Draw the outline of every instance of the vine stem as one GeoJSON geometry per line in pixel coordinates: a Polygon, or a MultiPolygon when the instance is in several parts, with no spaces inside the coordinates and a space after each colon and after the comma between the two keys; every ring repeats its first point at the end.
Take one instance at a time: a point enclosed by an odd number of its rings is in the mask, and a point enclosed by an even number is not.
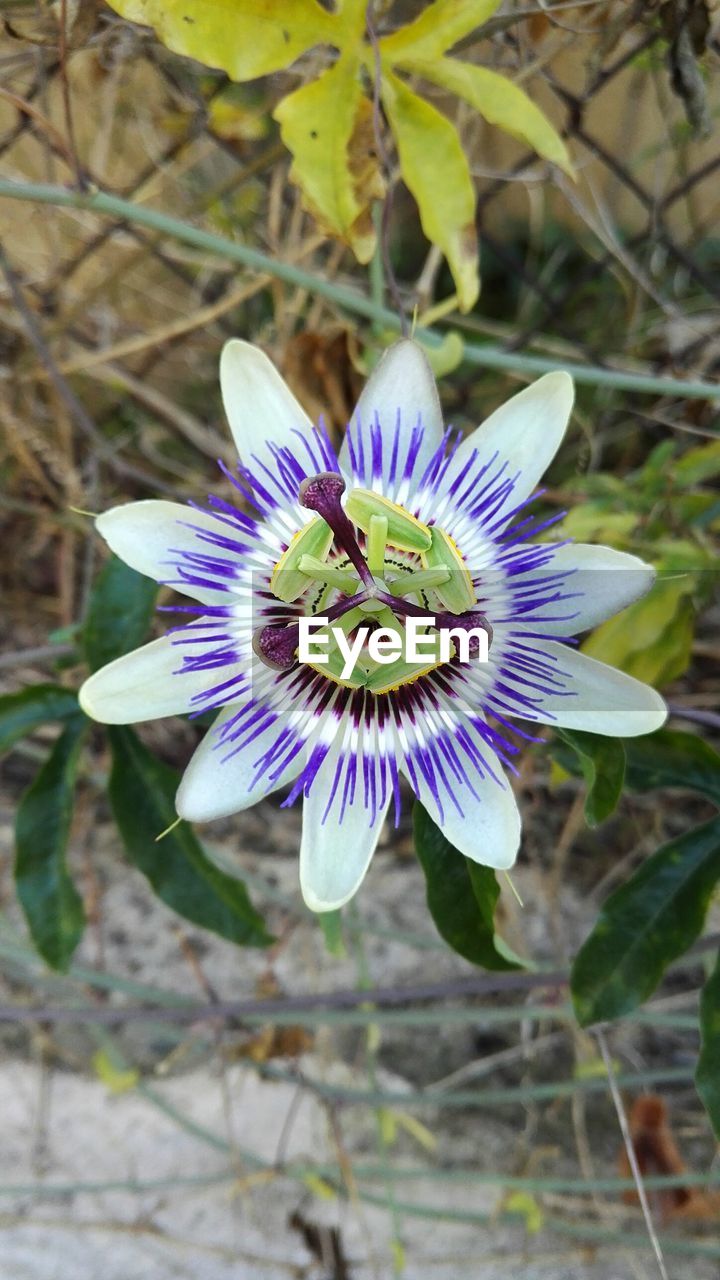
{"type": "MultiPolygon", "coordinates": [[[[324,278],[290,263],[280,261],[256,249],[191,225],[164,213],[100,191],[82,192],[54,184],[3,180],[0,184],[0,197],[22,200],[88,211],[152,229],[179,241],[324,297],[344,309],[395,330],[400,330],[400,320],[393,310],[380,306],[357,289],[324,278]]],[[[720,401],[720,385],[699,380],[658,377],[649,372],[608,368],[503,350],[491,344],[465,343],[463,349],[464,361],[475,366],[514,371],[524,374],[540,374],[563,368],[574,377],[577,383],[635,393],[720,401]]],[[[432,349],[442,345],[443,333],[419,326],[415,331],[417,338],[432,349]]]]}
{"type": "MultiPolygon", "coordinates": [[[[403,1270],[402,1220],[397,1204],[384,1125],[383,1109],[379,1106],[375,1108],[376,1143],[383,1176],[393,1235],[393,1251],[392,1266],[394,1280],[399,1280],[403,1270]]],[[[350,902],[348,914],[352,926],[358,986],[363,991],[370,991],[372,986],[361,923],[355,902],[350,902]]],[[[380,1024],[375,1022],[368,1025],[365,1037],[365,1058],[370,1087],[373,1092],[378,1090],[377,1054],[381,1033],[380,1024]]]]}
{"type": "Polygon", "coordinates": [[[366,28],[374,59],[373,94],[373,127],[377,152],[386,179],[386,193],[382,206],[379,229],[381,260],[388,289],[399,320],[401,334],[404,339],[409,336],[409,326],[398,284],[392,264],[390,249],[390,233],[393,197],[393,183],[390,160],[384,143],[381,98],[382,70],[380,47],[374,23],[373,4],[369,3],[366,12],[366,28]]]}
{"type": "Polygon", "coordinates": [[[654,1224],[626,1113],[615,1076],[613,1063],[603,1029],[599,1026],[595,1031],[595,1035],[607,1074],[608,1082],[631,1171],[634,1179],[644,1221],[661,1280],[669,1280],[662,1249],[654,1224]]]}

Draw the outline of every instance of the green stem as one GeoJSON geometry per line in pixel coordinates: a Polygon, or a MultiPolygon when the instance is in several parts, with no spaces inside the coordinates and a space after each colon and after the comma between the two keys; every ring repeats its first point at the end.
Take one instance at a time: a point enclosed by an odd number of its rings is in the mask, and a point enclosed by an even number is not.
{"type": "MultiPolygon", "coordinates": [[[[393,1237],[393,1276],[398,1280],[402,1274],[401,1259],[403,1255],[401,1218],[397,1208],[396,1198],[383,1122],[383,1107],[374,1107],[377,1147],[385,1186],[386,1204],[392,1225],[393,1237]]],[[[353,930],[353,939],[359,988],[370,989],[372,985],[362,931],[356,905],[351,901],[348,912],[353,930]]],[[[366,1036],[366,1063],[370,1087],[373,1092],[378,1090],[377,1065],[377,1046],[381,1033],[377,1023],[368,1025],[366,1036]]]]}
{"type": "MultiPolygon", "coordinates": [[[[370,263],[369,272],[370,293],[373,304],[379,312],[384,308],[384,300],[385,286],[383,262],[382,235],[383,207],[379,201],[373,205],[372,214],[373,223],[377,239],[376,248],[370,263]]],[[[381,319],[377,318],[371,323],[374,336],[379,337],[382,333],[383,325],[381,319]]]]}
{"type": "MultiPolygon", "coordinates": [[[[325,279],[292,264],[278,261],[256,249],[193,226],[161,212],[103,192],[83,192],[51,184],[0,180],[0,197],[29,201],[103,214],[166,234],[179,241],[326,298],[347,311],[375,322],[378,326],[396,331],[401,327],[396,314],[354,288],[325,279]]],[[[720,400],[720,385],[698,380],[685,380],[655,376],[650,373],[605,368],[563,360],[562,366],[580,384],[609,387],[621,391],[713,400],[720,400]]],[[[556,359],[501,350],[490,344],[464,344],[464,358],[470,365],[537,375],[556,370],[560,362],[556,359]]],[[[416,337],[432,349],[441,346],[443,334],[429,329],[417,328],[416,337]]]]}

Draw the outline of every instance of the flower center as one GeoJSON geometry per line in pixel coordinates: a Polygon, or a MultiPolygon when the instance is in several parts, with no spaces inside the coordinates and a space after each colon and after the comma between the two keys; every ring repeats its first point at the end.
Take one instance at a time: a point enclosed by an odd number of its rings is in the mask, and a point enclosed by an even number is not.
{"type": "MultiPolygon", "coordinates": [[[[422,523],[402,507],[369,490],[353,489],[342,504],[345,482],[338,473],[327,472],[305,479],[299,490],[299,503],[316,514],[295,536],[275,566],[269,585],[277,600],[300,603],[305,618],[325,618],[327,625],[314,627],[314,644],[323,651],[316,665],[311,659],[306,663],[335,683],[380,694],[410,683],[439,666],[457,653],[452,643],[441,643],[443,631],[472,634],[476,639],[484,631],[491,640],[492,628],[477,607],[476,593],[463,558],[448,533],[422,523]],[[405,632],[408,618],[427,620],[422,659],[406,660],[405,632]],[[395,639],[401,655],[390,662],[378,662],[368,653],[367,637],[375,628],[383,630],[386,645],[395,639]]],[[[253,643],[256,654],[269,666],[287,670],[297,661],[301,624],[297,621],[289,624],[264,626],[255,633],[253,643]]]]}

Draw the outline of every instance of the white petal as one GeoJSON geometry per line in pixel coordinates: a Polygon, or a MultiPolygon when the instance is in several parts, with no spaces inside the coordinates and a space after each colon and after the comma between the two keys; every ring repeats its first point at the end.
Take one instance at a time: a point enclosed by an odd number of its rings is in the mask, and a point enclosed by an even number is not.
{"type": "Polygon", "coordinates": [[[507,462],[509,475],[520,473],[508,504],[513,507],[531,495],[559,448],[569,421],[574,399],[573,379],[564,370],[546,374],[519,392],[493,412],[487,420],[467,437],[458,448],[448,479],[448,484],[461,468],[473,450],[477,450],[483,459],[489,459],[497,450],[499,463],[507,462]]]}
{"type": "MultiPolygon", "coordinates": [[[[399,411],[401,427],[401,441],[406,441],[417,424],[422,424],[423,436],[414,470],[415,478],[420,477],[432,455],[441,443],[443,432],[443,418],[435,379],[426,356],[421,347],[412,340],[402,339],[386,351],[373,371],[361,395],[352,419],[354,430],[359,430],[364,444],[365,472],[362,478],[368,488],[372,479],[369,433],[377,416],[383,438],[383,477],[387,481],[392,455],[392,444],[399,411]]],[[[346,438],[340,452],[340,467],[346,475],[351,473],[350,452],[346,438]]],[[[401,443],[400,455],[401,463],[404,457],[401,443]]]]}
{"type": "Polygon", "coordinates": [[[217,534],[224,528],[213,517],[195,509],[165,500],[144,500],[112,508],[96,518],[96,527],[112,551],[132,568],[162,583],[170,583],[185,594],[205,604],[224,604],[228,602],[227,592],[178,583],[179,572],[176,566],[177,557],[170,553],[174,550],[213,553],[213,548],[198,538],[189,525],[217,534]]]}
{"type": "Polygon", "coordinates": [[[313,425],[271,361],[259,348],[243,340],[233,339],[225,343],[220,360],[220,378],[223,403],[235,444],[242,462],[252,470],[253,455],[273,471],[277,471],[277,464],[267,446],[268,441],[281,447],[287,446],[297,453],[299,444],[296,432],[314,433],[313,425]]]}
{"type": "MultiPolygon", "coordinates": [[[[549,635],[570,636],[595,627],[606,619],[619,612],[645,594],[650,588],[655,578],[655,570],[637,557],[601,545],[585,544],[569,544],[558,548],[547,567],[537,570],[538,578],[559,571],[569,574],[559,590],[575,598],[546,606],[545,612],[560,620],[542,622],[541,629],[549,635]],[[565,622],[559,615],[569,615],[565,622]]],[[[528,626],[537,630],[543,617],[539,613],[528,626]]]]}
{"type": "Polygon", "coordinates": [[[270,781],[266,772],[257,778],[257,764],[283,732],[277,720],[246,746],[231,755],[233,743],[219,739],[219,730],[240,710],[238,704],[223,710],[194,753],[185,771],[176,796],[176,809],[181,817],[194,822],[209,821],[247,809],[265,796],[295,778],[306,761],[302,749],[277,779],[270,781]]]}
{"type": "Polygon", "coordinates": [[[541,705],[532,718],[538,722],[618,737],[637,736],[652,732],[661,727],[667,716],[667,708],[662,698],[653,688],[626,674],[558,642],[544,640],[538,648],[538,656],[550,658],[568,692],[543,694],[541,705]]]}
{"type": "Polygon", "coordinates": [[[112,724],[127,724],[185,713],[194,708],[193,696],[207,689],[213,678],[213,672],[203,671],[179,674],[183,650],[164,636],[106,665],[87,679],[79,691],[80,705],[87,715],[101,723],[112,724]]]}
{"type": "Polygon", "coordinates": [[[358,771],[353,799],[348,799],[343,812],[343,784],[339,786],[331,799],[337,761],[342,737],[340,733],[312,783],[309,794],[304,801],[302,836],[300,856],[300,883],[304,900],[311,911],[320,912],[338,909],[353,897],[364,878],[377,843],[390,802],[392,789],[389,785],[385,802],[377,807],[374,817],[365,802],[362,770],[358,771]]]}
{"type": "Polygon", "coordinates": [[[497,780],[491,776],[481,780],[475,773],[472,777],[473,795],[467,786],[453,780],[453,793],[460,807],[460,811],[448,796],[442,796],[442,813],[425,780],[418,771],[411,783],[420,801],[451,844],[461,853],[479,864],[501,870],[507,869],[514,864],[519,849],[521,833],[521,819],[513,791],[496,756],[483,744],[482,751],[485,758],[495,772],[497,780]]]}

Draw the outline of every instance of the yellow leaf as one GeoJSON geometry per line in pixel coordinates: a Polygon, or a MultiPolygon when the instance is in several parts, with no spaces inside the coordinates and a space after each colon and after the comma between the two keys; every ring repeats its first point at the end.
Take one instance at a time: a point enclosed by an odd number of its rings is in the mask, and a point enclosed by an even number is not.
{"type": "MultiPolygon", "coordinates": [[[[433,373],[436,378],[444,377],[455,371],[464,358],[464,342],[461,335],[456,330],[450,330],[444,336],[442,341],[439,345],[431,347],[425,345],[421,338],[419,341],[431,367],[433,373]]],[[[428,320],[424,317],[422,323],[426,325],[428,320]]]]}
{"type": "Polygon", "coordinates": [[[238,90],[234,89],[232,93],[224,93],[213,98],[208,107],[208,121],[211,131],[218,137],[231,142],[251,142],[264,139],[268,135],[270,124],[268,116],[264,110],[236,97],[238,90]]]}
{"type": "Polygon", "coordinates": [[[455,282],[460,310],[465,312],[471,309],[479,294],[477,237],[474,223],[475,195],[469,169],[455,128],[447,118],[409,89],[401,80],[386,69],[383,76],[382,89],[384,105],[397,146],[403,179],[417,202],[423,229],[429,240],[440,248],[446,257],[455,282]]]}
{"type": "Polygon", "coordinates": [[[309,1191],[319,1199],[324,1200],[334,1200],[337,1196],[335,1189],[327,1182],[318,1175],[309,1172],[303,1175],[302,1180],[309,1191]]]}
{"type": "Polygon", "coordinates": [[[431,1152],[437,1150],[437,1140],[433,1133],[413,1115],[403,1111],[395,1111],[395,1117],[397,1125],[403,1128],[424,1149],[431,1152]]]}
{"type": "Polygon", "coordinates": [[[489,123],[494,124],[530,146],[540,155],[556,164],[573,177],[574,172],[566,146],[551,123],[520,87],[500,74],[483,67],[449,58],[438,58],[426,61],[415,58],[404,60],[403,65],[430,81],[469,102],[489,123]]]}
{"type": "Polygon", "coordinates": [[[656,581],[650,593],[598,627],[582,645],[582,652],[618,668],[644,682],[661,687],[684,673],[690,663],[694,625],[694,611],[691,596],[693,585],[691,577],[685,575],[656,581]]]}
{"type": "Polygon", "coordinates": [[[359,76],[360,56],[352,51],[345,54],[316,80],[302,86],[279,102],[274,114],[280,124],[283,141],[294,156],[290,176],[301,188],[307,205],[324,226],[351,245],[359,261],[368,263],[376,247],[370,207],[371,199],[384,195],[384,187],[375,156],[371,106],[364,94],[359,76]]]}
{"type": "Polygon", "coordinates": [[[549,784],[552,790],[567,781],[571,776],[557,761],[552,760],[550,765],[549,784]]]}
{"type": "MultiPolygon", "coordinates": [[[[608,1070],[604,1060],[597,1056],[592,1056],[577,1063],[573,1073],[574,1078],[581,1080],[585,1079],[604,1078],[608,1075],[608,1070]]],[[[617,1060],[612,1060],[612,1068],[614,1073],[620,1070],[621,1066],[617,1060]]]]}
{"type": "Polygon", "coordinates": [[[112,1093],[119,1094],[134,1088],[139,1079],[139,1072],[134,1069],[124,1069],[117,1066],[108,1053],[104,1050],[99,1050],[93,1055],[92,1064],[98,1077],[112,1093]]]}
{"type": "Polygon", "coordinates": [[[341,0],[336,6],[338,13],[338,20],[342,28],[343,34],[341,40],[337,42],[339,47],[346,50],[353,45],[357,46],[359,41],[363,39],[366,29],[368,0],[341,0]]]}
{"type": "Polygon", "coordinates": [[[377,1113],[378,1121],[383,1143],[388,1147],[393,1146],[396,1140],[397,1134],[397,1127],[395,1115],[393,1111],[386,1108],[380,1108],[377,1113]]]}
{"type": "Polygon", "coordinates": [[[404,1247],[401,1241],[394,1239],[391,1243],[391,1252],[394,1272],[398,1275],[402,1274],[406,1267],[406,1256],[404,1247]]]}
{"type": "Polygon", "coordinates": [[[528,1234],[536,1234],[542,1229],[544,1218],[542,1210],[533,1196],[527,1192],[517,1191],[508,1195],[504,1201],[504,1207],[506,1211],[521,1214],[524,1218],[528,1234]]]}
{"type": "Polygon", "coordinates": [[[440,55],[486,21],[499,8],[500,0],[435,0],[413,21],[380,41],[383,57],[394,63],[401,63],[407,58],[431,59],[440,55]]]}
{"type": "Polygon", "coordinates": [[[320,43],[333,43],[338,30],[338,20],[315,0],[253,0],[250,4],[234,0],[110,0],[110,7],[126,19],[152,27],[160,39],[174,52],[195,58],[205,65],[222,69],[235,81],[249,80],[288,66],[308,49],[320,43]]]}

